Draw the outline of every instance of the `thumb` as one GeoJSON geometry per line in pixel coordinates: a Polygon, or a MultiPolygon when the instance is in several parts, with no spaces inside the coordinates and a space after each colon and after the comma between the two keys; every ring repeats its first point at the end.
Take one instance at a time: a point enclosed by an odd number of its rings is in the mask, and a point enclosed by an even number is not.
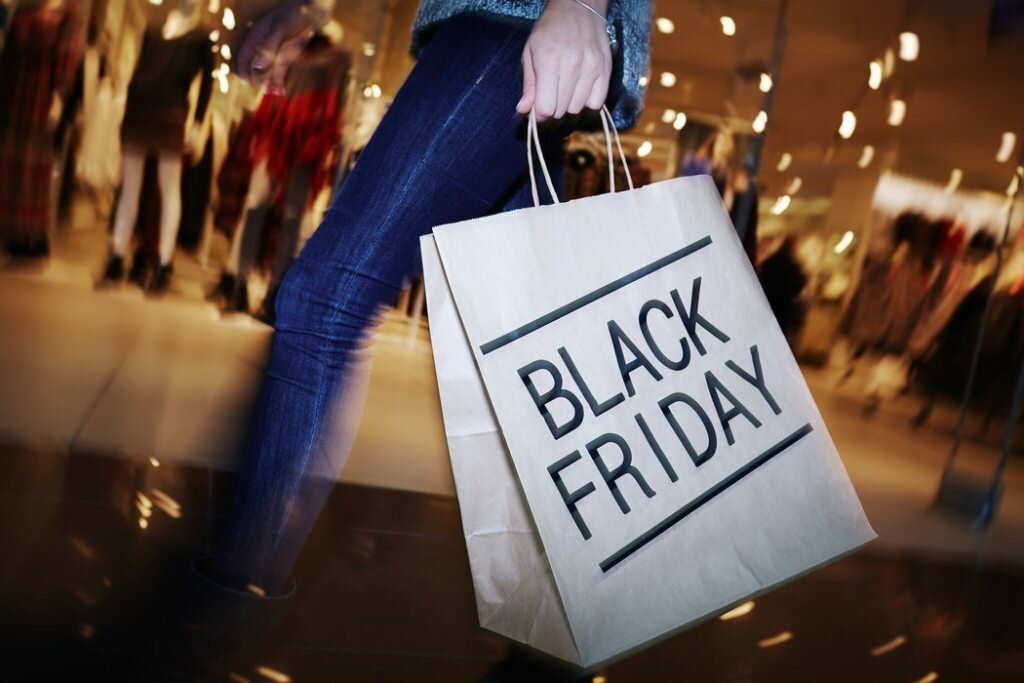
{"type": "Polygon", "coordinates": [[[524,50],[522,61],[523,65],[523,91],[522,96],[516,106],[516,111],[521,114],[528,114],[533,107],[535,96],[535,88],[536,78],[533,67],[529,46],[524,50]]]}

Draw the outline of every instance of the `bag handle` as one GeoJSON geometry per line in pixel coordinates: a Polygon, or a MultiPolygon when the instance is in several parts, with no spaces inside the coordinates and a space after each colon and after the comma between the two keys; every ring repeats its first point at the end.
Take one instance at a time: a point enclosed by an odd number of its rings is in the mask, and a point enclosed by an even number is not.
{"type": "MultiPolygon", "coordinates": [[[[561,203],[555,191],[551,177],[545,161],[539,135],[535,111],[531,110],[528,120],[527,131],[527,152],[532,194],[535,206],[540,206],[540,201],[534,163],[534,151],[539,160],[544,180],[550,194],[556,204],[561,203]]],[[[601,120],[605,135],[610,179],[610,191],[615,193],[615,168],[612,144],[613,137],[618,151],[629,189],[635,189],[626,159],[619,134],[612,121],[611,115],[606,106],[602,106],[600,113],[601,120]]]]}

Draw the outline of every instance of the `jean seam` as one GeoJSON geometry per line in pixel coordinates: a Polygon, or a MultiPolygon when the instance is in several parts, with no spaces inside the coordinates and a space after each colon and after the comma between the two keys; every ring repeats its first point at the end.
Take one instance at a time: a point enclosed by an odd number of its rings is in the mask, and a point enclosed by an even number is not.
{"type": "MultiPolygon", "coordinates": [[[[477,91],[480,82],[494,68],[499,56],[504,55],[510,44],[520,33],[521,29],[515,29],[505,38],[486,66],[456,103],[444,124],[440,127],[426,153],[424,159],[428,158],[442,136],[448,129],[471,95],[477,91]]],[[[425,163],[422,158],[407,179],[391,210],[382,221],[382,225],[388,225],[404,203],[413,183],[422,173],[425,163]]],[[[317,378],[317,393],[315,403],[313,424],[319,426],[324,412],[325,374],[325,363],[321,363],[317,378]]],[[[312,439],[300,457],[300,473],[306,467],[321,437],[322,430],[318,426],[312,439]]],[[[269,553],[268,561],[276,554],[283,537],[278,528],[277,535],[269,553]]],[[[327,326],[333,326],[341,318],[341,311],[334,309],[330,317],[323,322],[327,326]]],[[[350,267],[354,273],[364,269],[366,261],[365,256],[359,263],[350,267]]],[[[332,293],[336,300],[338,297],[340,285],[344,279],[340,279],[332,293]]],[[[381,231],[380,239],[386,231],[381,231]]],[[[282,515],[286,514],[286,510],[282,510],[282,515]]]]}

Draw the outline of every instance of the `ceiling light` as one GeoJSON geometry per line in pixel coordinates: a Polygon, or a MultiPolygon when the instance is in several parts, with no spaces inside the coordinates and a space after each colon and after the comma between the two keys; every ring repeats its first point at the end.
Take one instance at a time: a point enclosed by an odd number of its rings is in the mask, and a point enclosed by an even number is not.
{"type": "Polygon", "coordinates": [[[658,17],[655,23],[658,31],[664,34],[670,34],[674,32],[675,26],[673,21],[664,17],[658,17]]]}
{"type": "Polygon", "coordinates": [[[901,125],[905,118],[907,107],[905,101],[900,99],[893,99],[890,103],[890,108],[888,118],[889,125],[893,126],[897,126],[901,125]]]}
{"type": "Polygon", "coordinates": [[[791,197],[788,195],[781,195],[774,203],[770,210],[773,215],[781,215],[789,206],[791,202],[791,197]]]}
{"type": "Polygon", "coordinates": [[[796,194],[802,186],[802,178],[798,176],[793,178],[785,191],[785,194],[790,195],[796,194]]]}
{"type": "Polygon", "coordinates": [[[839,135],[844,139],[849,139],[853,134],[856,128],[857,122],[855,114],[851,111],[848,110],[843,112],[842,119],[839,129],[839,135]]]}
{"type": "Polygon", "coordinates": [[[209,33],[209,38],[211,42],[215,42],[219,41],[220,37],[220,30],[215,29],[209,33]]]}
{"type": "Polygon", "coordinates": [[[1012,132],[1003,132],[1001,143],[996,156],[996,160],[1001,163],[1009,161],[1016,143],[1016,135],[1012,132]]]}
{"type": "Polygon", "coordinates": [[[376,51],[376,47],[374,43],[370,42],[364,42],[362,45],[362,52],[364,56],[371,57],[375,55],[376,51]]]}
{"type": "Polygon", "coordinates": [[[677,113],[674,109],[665,109],[661,117],[661,121],[664,123],[672,123],[676,117],[677,113]]]}
{"type": "Polygon", "coordinates": [[[763,133],[767,124],[767,115],[765,111],[760,110],[752,122],[753,131],[757,133],[763,133]]]}
{"type": "Polygon", "coordinates": [[[676,116],[674,121],[672,125],[675,130],[680,130],[686,125],[687,121],[687,117],[685,113],[679,112],[676,116]]]}
{"type": "Polygon", "coordinates": [[[854,232],[847,230],[833,249],[834,253],[838,255],[843,253],[852,243],[854,239],[854,232]]]}
{"type": "Polygon", "coordinates": [[[231,8],[226,8],[224,11],[222,22],[225,28],[229,30],[233,30],[236,25],[235,16],[231,8]]]}
{"type": "Polygon", "coordinates": [[[913,683],[932,683],[938,679],[938,675],[936,671],[932,671],[913,683]]]}
{"type": "Polygon", "coordinates": [[[215,14],[219,13],[220,9],[220,0],[209,0],[208,4],[207,9],[210,14],[215,14]]]}
{"type": "Polygon", "coordinates": [[[868,86],[873,90],[877,90],[881,85],[883,78],[883,64],[881,60],[877,59],[869,63],[869,73],[868,86]]]}
{"type": "Polygon", "coordinates": [[[221,45],[220,52],[221,56],[226,60],[231,60],[231,52],[230,48],[227,44],[221,45]]]}
{"type": "Polygon", "coordinates": [[[871,145],[865,145],[857,164],[859,168],[865,168],[870,164],[873,159],[875,151],[874,147],[871,145]]]}
{"type": "Polygon", "coordinates": [[[759,88],[762,93],[768,93],[772,89],[773,85],[773,81],[771,76],[767,73],[761,73],[760,76],[759,88]]]}
{"type": "Polygon", "coordinates": [[[645,140],[637,149],[637,157],[643,158],[649,155],[653,148],[653,144],[649,140],[645,140]]]}
{"type": "Polygon", "coordinates": [[[638,85],[643,88],[647,86],[649,81],[648,76],[645,75],[638,78],[638,85]]]}
{"type": "Polygon", "coordinates": [[[895,54],[891,48],[887,48],[884,54],[883,63],[883,76],[887,78],[892,75],[895,68],[895,54]]]}
{"type": "Polygon", "coordinates": [[[149,0],[150,4],[157,6],[159,6],[162,4],[162,0],[149,0]]]}
{"type": "Polygon", "coordinates": [[[945,192],[950,194],[956,191],[959,186],[963,176],[962,170],[958,168],[953,168],[948,182],[944,189],[945,192]]]}
{"type": "Polygon", "coordinates": [[[792,160],[792,155],[787,152],[782,154],[776,167],[778,171],[782,172],[788,169],[791,164],[792,160]]]}
{"type": "Polygon", "coordinates": [[[659,83],[664,87],[669,88],[675,86],[677,79],[675,74],[671,72],[665,71],[660,74],[659,83]]]}
{"type": "Polygon", "coordinates": [[[920,46],[919,38],[916,33],[910,32],[903,32],[899,34],[899,57],[904,61],[912,62],[918,58],[920,46]]]}
{"type": "Polygon", "coordinates": [[[723,34],[727,36],[733,36],[736,32],[736,23],[730,16],[722,16],[720,19],[721,26],[723,34]]]}

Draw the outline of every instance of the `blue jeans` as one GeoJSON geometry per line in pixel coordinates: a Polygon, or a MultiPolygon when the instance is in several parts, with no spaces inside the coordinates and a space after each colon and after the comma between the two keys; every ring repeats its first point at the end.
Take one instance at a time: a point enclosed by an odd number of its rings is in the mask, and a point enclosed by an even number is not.
{"type": "MultiPolygon", "coordinates": [[[[365,382],[365,372],[359,373],[361,344],[379,309],[392,303],[420,266],[418,238],[436,226],[530,204],[524,118],[514,111],[522,89],[521,54],[531,27],[530,23],[506,23],[475,16],[461,16],[440,25],[335,198],[322,223],[284,277],[276,300],[277,318],[269,366],[253,420],[233,507],[211,570],[220,582],[241,587],[254,583],[270,594],[283,592],[300,549],[334,485],[352,440],[355,420],[341,419],[349,433],[339,435],[333,426],[339,413],[362,412],[358,385],[365,382]]],[[[541,135],[550,166],[560,155],[562,135],[556,130],[541,135]]]]}

